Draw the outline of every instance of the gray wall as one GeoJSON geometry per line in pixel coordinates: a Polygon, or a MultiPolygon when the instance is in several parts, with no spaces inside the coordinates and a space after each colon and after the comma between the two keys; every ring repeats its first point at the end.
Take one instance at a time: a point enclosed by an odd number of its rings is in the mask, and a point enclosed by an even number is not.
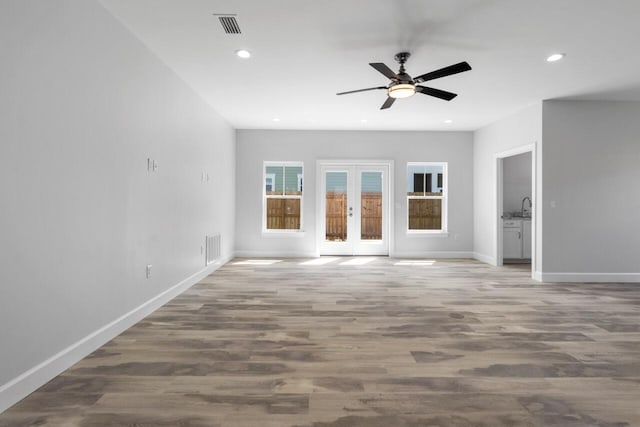
{"type": "MultiPolygon", "coordinates": [[[[496,155],[514,149],[531,144],[537,143],[537,168],[540,172],[542,147],[542,103],[537,103],[497,122],[478,130],[474,134],[474,182],[474,252],[476,257],[481,260],[493,264],[497,263],[497,222],[496,155]]],[[[538,261],[542,243],[539,232],[536,238],[536,252],[538,261]]],[[[541,174],[538,172],[537,199],[541,198],[541,174]]],[[[541,222],[541,215],[537,214],[536,219],[536,225],[540,230],[541,222]]],[[[535,212],[539,214],[539,209],[534,205],[535,212]]],[[[536,270],[541,267],[536,265],[536,270]]]]}
{"type": "Polygon", "coordinates": [[[548,101],[543,103],[544,143],[544,194],[543,207],[544,223],[543,238],[545,243],[543,258],[545,277],[550,280],[561,280],[582,274],[585,279],[640,280],[640,227],[637,222],[640,217],[640,102],[548,101]]]}
{"type": "Polygon", "coordinates": [[[640,281],[640,229],[636,223],[640,213],[640,192],[637,184],[640,180],[640,103],[587,101],[546,101],[528,108],[475,132],[474,137],[474,249],[477,258],[495,263],[496,249],[496,208],[495,173],[496,154],[537,141],[536,169],[537,173],[535,215],[537,233],[535,239],[536,254],[535,277],[544,281],[640,281]]]}
{"type": "MultiPolygon", "coordinates": [[[[532,197],[532,184],[531,153],[527,152],[505,158],[503,162],[503,212],[520,212],[522,208],[522,202],[524,197],[532,197]]],[[[525,203],[525,208],[529,210],[529,205],[525,203]]]]}
{"type": "Polygon", "coordinates": [[[206,233],[222,232],[223,256],[233,255],[235,154],[233,129],[168,68],[95,1],[51,1],[2,1],[0,15],[0,162],[0,236],[0,392],[2,385],[204,268],[204,258],[200,251],[206,233]],[[147,157],[155,158],[160,168],[154,173],[147,172],[147,157]],[[145,265],[153,264],[152,279],[145,279],[145,265]],[[201,181],[202,171],[211,174],[209,184],[201,181]]]}
{"type": "Polygon", "coordinates": [[[236,254],[250,256],[312,256],[316,254],[316,159],[391,160],[395,161],[393,207],[395,216],[394,235],[396,256],[470,256],[473,245],[472,225],[473,219],[473,159],[472,132],[377,132],[355,131],[288,131],[238,130],[237,134],[236,199],[236,254]],[[262,220],[262,175],[263,161],[304,161],[304,237],[264,237],[261,232],[262,220]],[[406,164],[411,161],[449,162],[449,237],[407,235],[406,187],[406,164]]]}

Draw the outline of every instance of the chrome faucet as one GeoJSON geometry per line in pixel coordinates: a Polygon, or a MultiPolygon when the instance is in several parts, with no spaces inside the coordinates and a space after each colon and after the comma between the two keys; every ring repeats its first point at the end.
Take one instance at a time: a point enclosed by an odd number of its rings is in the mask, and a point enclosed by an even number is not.
{"type": "Polygon", "coordinates": [[[521,212],[521,216],[524,217],[525,215],[525,201],[529,200],[528,201],[529,206],[529,211],[532,207],[532,202],[530,197],[526,196],[527,197],[524,197],[522,201],[521,212]]]}

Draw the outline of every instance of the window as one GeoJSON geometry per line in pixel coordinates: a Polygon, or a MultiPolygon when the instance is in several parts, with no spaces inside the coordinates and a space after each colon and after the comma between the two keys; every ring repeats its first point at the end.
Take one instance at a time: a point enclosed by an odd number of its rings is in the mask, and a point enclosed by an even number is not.
{"type": "Polygon", "coordinates": [[[266,175],[265,173],[265,190],[267,193],[275,191],[274,190],[274,186],[275,174],[271,173],[267,173],[266,175]]]}
{"type": "Polygon", "coordinates": [[[302,196],[303,162],[264,162],[264,179],[263,184],[264,194],[263,231],[300,231],[302,227],[302,196]]]}
{"type": "Polygon", "coordinates": [[[447,208],[447,163],[407,163],[407,180],[408,232],[447,232],[447,218],[446,214],[447,208]]]}
{"type": "Polygon", "coordinates": [[[414,181],[414,185],[413,192],[420,192],[422,193],[426,191],[431,191],[426,189],[431,189],[432,178],[431,174],[419,173],[414,173],[413,176],[414,181]]]}

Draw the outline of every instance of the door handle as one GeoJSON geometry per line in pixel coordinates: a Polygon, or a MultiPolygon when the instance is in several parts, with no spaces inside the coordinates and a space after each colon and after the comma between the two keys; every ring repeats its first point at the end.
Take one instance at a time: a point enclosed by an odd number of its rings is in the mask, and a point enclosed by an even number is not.
{"type": "Polygon", "coordinates": [[[518,239],[521,239],[521,232],[518,232],[518,239]]]}

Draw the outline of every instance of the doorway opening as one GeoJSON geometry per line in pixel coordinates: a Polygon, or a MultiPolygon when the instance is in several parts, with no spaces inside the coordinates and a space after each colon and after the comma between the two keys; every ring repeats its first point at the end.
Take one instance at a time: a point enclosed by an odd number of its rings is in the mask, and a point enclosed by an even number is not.
{"type": "Polygon", "coordinates": [[[514,268],[531,270],[532,277],[535,277],[536,266],[536,148],[535,143],[496,154],[496,165],[496,266],[509,265],[514,268]]]}
{"type": "Polygon", "coordinates": [[[391,162],[341,161],[318,161],[318,205],[319,209],[318,222],[318,251],[320,255],[389,255],[390,239],[390,180],[391,162]]]}

